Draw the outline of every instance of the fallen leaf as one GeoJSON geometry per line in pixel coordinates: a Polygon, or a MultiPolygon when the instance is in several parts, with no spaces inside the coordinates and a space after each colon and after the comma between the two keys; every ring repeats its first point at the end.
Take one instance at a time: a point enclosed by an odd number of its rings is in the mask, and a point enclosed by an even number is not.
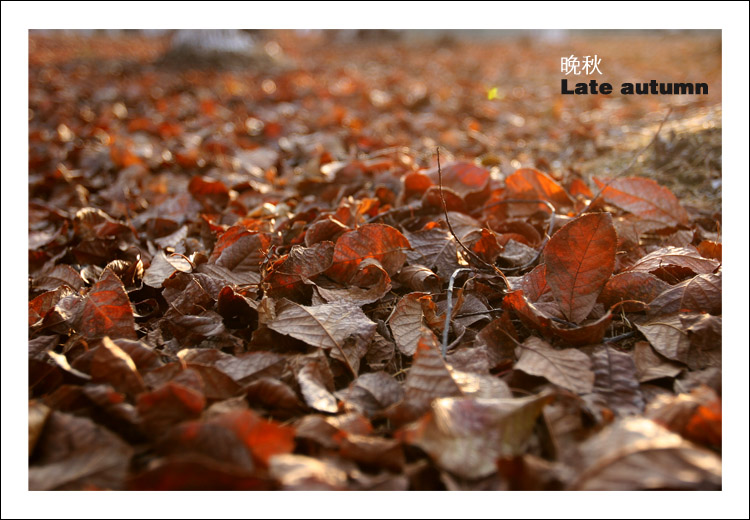
{"type": "Polygon", "coordinates": [[[357,271],[359,264],[366,258],[375,258],[390,276],[394,276],[402,266],[406,258],[406,251],[411,247],[406,237],[393,227],[381,224],[367,224],[357,229],[347,232],[340,236],[336,242],[333,257],[333,264],[327,272],[328,276],[341,283],[348,283],[357,271]]]}
{"type": "Polygon", "coordinates": [[[300,390],[305,401],[310,407],[321,412],[330,413],[336,413],[338,409],[337,401],[333,394],[334,387],[333,380],[333,376],[327,363],[324,357],[318,356],[314,358],[307,358],[301,361],[296,371],[296,377],[300,387],[300,390]]]}
{"type": "MultiPolygon", "coordinates": [[[[537,199],[546,200],[552,203],[558,211],[573,206],[573,201],[561,185],[546,174],[532,168],[523,168],[516,171],[506,179],[507,198],[512,199],[537,199]]],[[[548,211],[546,205],[540,204],[536,206],[544,211],[548,211]]],[[[535,209],[535,205],[527,204],[523,207],[535,209]]]]}
{"type": "Polygon", "coordinates": [[[563,313],[570,322],[579,323],[586,318],[595,304],[597,298],[613,271],[616,246],[616,237],[611,216],[607,213],[595,213],[582,216],[568,223],[552,236],[544,251],[544,261],[546,265],[546,279],[563,313]]]}
{"type": "Polygon", "coordinates": [[[606,307],[611,308],[616,304],[628,300],[634,300],[623,304],[621,308],[626,312],[636,312],[643,311],[650,302],[671,286],[651,273],[637,272],[626,272],[618,274],[609,279],[599,296],[599,301],[603,303],[606,307]]]}
{"type": "Polygon", "coordinates": [[[177,271],[184,272],[191,272],[192,266],[188,260],[181,256],[177,255],[173,255],[167,256],[162,250],[154,256],[148,269],[144,272],[143,281],[146,285],[156,288],[161,288],[164,281],[177,271]]]}
{"type": "Polygon", "coordinates": [[[277,307],[277,314],[275,319],[267,325],[275,331],[298,339],[318,348],[337,351],[345,363],[356,377],[357,373],[354,367],[358,366],[359,360],[351,358],[351,352],[347,352],[346,343],[351,337],[355,344],[367,345],[375,332],[376,324],[368,319],[359,307],[346,303],[334,303],[307,307],[289,301],[281,310],[277,307]]]}
{"type": "Polygon", "coordinates": [[[93,382],[107,382],[117,391],[133,396],[137,395],[145,390],[145,386],[132,358],[108,337],[104,336],[91,361],[90,370],[93,382]]]}
{"type": "Polygon", "coordinates": [[[687,225],[689,221],[689,216],[673,193],[667,188],[650,179],[638,177],[618,178],[611,181],[601,180],[594,177],[594,181],[603,189],[600,196],[608,203],[619,207],[644,219],[657,221],[669,225],[687,225]]]}
{"type": "Polygon", "coordinates": [[[293,491],[293,490],[318,491],[341,490],[347,489],[347,473],[335,465],[311,457],[300,455],[287,454],[274,456],[270,461],[270,475],[279,482],[284,490],[293,491]]]}
{"type": "Polygon", "coordinates": [[[709,446],[720,447],[722,443],[722,411],[721,400],[715,391],[705,385],[701,385],[690,392],[674,396],[660,396],[650,402],[644,413],[644,417],[648,418],[691,441],[709,446]]]}
{"type": "Polygon", "coordinates": [[[683,490],[721,490],[721,460],[715,453],[698,447],[650,420],[639,417],[628,417],[617,421],[581,445],[579,463],[582,471],[570,486],[570,490],[662,490],[666,489],[683,490]]]}
{"type": "Polygon", "coordinates": [[[287,255],[273,264],[265,280],[269,286],[268,296],[292,298],[301,294],[306,281],[311,280],[331,267],[333,262],[334,244],[330,242],[320,242],[310,247],[294,246],[287,255]]]}
{"type": "Polygon", "coordinates": [[[375,372],[361,375],[345,389],[338,391],[335,395],[347,405],[369,417],[373,416],[392,405],[397,403],[403,399],[404,391],[399,383],[391,376],[384,372],[375,372]]]}
{"type": "Polygon", "coordinates": [[[429,454],[440,467],[462,478],[474,479],[484,477],[496,472],[496,459],[524,453],[536,421],[543,408],[552,398],[549,394],[513,399],[479,399],[464,397],[441,398],[434,401],[431,411],[417,423],[402,430],[398,435],[404,442],[418,446],[429,454]]]}
{"type": "Polygon", "coordinates": [[[396,305],[388,321],[390,329],[397,347],[405,355],[413,357],[422,334],[423,320],[423,315],[421,299],[424,297],[430,298],[427,293],[419,292],[414,292],[403,296],[396,305]]]}
{"type": "Polygon", "coordinates": [[[702,274],[669,287],[659,294],[649,305],[648,312],[652,315],[662,315],[690,311],[705,312],[716,315],[721,314],[722,306],[722,295],[721,288],[722,280],[721,273],[716,274],[702,274]]]}
{"type": "Polygon", "coordinates": [[[29,466],[29,490],[75,490],[91,486],[101,489],[123,489],[133,449],[116,435],[88,419],[54,411],[47,420],[43,431],[37,442],[34,457],[29,466]]]}
{"type": "Polygon", "coordinates": [[[91,340],[106,337],[136,339],[135,326],[132,307],[121,281],[110,269],[105,269],[99,281],[91,289],[84,299],[80,319],[80,333],[85,337],[91,340]]]}
{"type": "Polygon", "coordinates": [[[719,266],[718,262],[711,259],[703,258],[693,246],[683,248],[667,247],[658,249],[641,258],[627,269],[628,271],[645,272],[653,273],[668,282],[672,281],[685,271],[694,275],[713,273],[719,266]]]}
{"type": "Polygon", "coordinates": [[[644,382],[667,377],[676,377],[684,368],[664,358],[655,352],[648,342],[640,341],[635,344],[634,359],[639,382],[644,382]]]}
{"type": "Polygon", "coordinates": [[[593,390],[606,406],[620,416],[638,414],[643,411],[645,403],[639,385],[635,363],[629,354],[615,350],[607,345],[604,345],[595,349],[592,354],[593,370],[596,376],[593,390]]]}
{"type": "Polygon", "coordinates": [[[575,349],[556,350],[543,340],[532,336],[522,343],[520,348],[521,354],[514,368],[528,374],[546,378],[550,382],[567,389],[580,394],[591,392],[594,384],[594,373],[591,369],[591,361],[587,355],[575,349]]]}

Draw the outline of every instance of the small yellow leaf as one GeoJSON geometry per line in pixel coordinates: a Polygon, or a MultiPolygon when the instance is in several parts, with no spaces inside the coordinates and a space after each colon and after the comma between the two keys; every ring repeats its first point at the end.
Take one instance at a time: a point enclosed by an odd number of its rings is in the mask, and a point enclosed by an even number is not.
{"type": "Polygon", "coordinates": [[[497,87],[493,87],[488,91],[487,96],[488,100],[492,100],[498,97],[498,89],[497,87]]]}

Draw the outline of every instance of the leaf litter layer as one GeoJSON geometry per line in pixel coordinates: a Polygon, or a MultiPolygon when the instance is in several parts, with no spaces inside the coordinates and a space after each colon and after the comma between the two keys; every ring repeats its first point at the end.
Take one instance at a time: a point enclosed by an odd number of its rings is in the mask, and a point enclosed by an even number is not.
{"type": "MultiPolygon", "coordinates": [[[[498,63],[495,47],[444,41],[441,48],[403,44],[343,46],[282,32],[274,34],[287,54],[286,66],[246,71],[169,69],[153,61],[160,51],[160,41],[132,39],[134,61],[117,61],[117,42],[79,54],[81,42],[31,37],[29,152],[29,480],[30,489],[418,490],[423,489],[721,489],[721,214],[685,204],[666,186],[632,173],[580,177],[575,164],[597,158],[613,127],[589,116],[607,108],[586,105],[580,113],[533,89],[500,91],[502,102],[488,100],[483,90],[499,70],[516,80],[536,81],[520,63],[541,56],[538,48],[511,43],[509,58],[498,63]],[[437,144],[448,158],[437,170],[437,144]]],[[[626,101],[622,124],[642,116],[643,105],[626,101]]],[[[672,152],[656,135],[650,154],[672,152]]]]}

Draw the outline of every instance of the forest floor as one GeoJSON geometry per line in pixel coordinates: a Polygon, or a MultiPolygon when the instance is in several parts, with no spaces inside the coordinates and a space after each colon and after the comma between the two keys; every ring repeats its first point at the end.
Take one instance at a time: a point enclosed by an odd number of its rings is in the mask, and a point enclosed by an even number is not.
{"type": "Polygon", "coordinates": [[[29,54],[29,487],[39,489],[721,489],[721,37],[719,33],[598,33],[556,41],[527,37],[496,41],[364,39],[348,34],[265,32],[255,55],[231,66],[199,66],[169,54],[169,37],[30,34],[29,54]],[[613,84],[614,95],[561,95],[561,56],[601,57],[599,80],[613,84]],[[621,82],[707,82],[707,95],[620,95],[621,82]]]}

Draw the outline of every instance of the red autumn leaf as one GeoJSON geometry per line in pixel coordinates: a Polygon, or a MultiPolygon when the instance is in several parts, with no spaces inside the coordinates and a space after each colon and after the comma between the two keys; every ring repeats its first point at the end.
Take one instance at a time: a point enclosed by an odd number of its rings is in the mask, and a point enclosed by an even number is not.
{"type": "Polygon", "coordinates": [[[548,337],[557,337],[572,346],[592,345],[600,342],[604,337],[613,316],[609,311],[598,319],[572,328],[566,328],[556,325],[549,315],[545,313],[535,304],[526,300],[522,290],[508,292],[503,301],[504,308],[513,311],[531,330],[537,330],[548,337]]]}
{"type": "Polygon", "coordinates": [[[578,178],[572,180],[569,186],[569,193],[573,196],[581,196],[585,197],[589,199],[593,198],[593,194],[585,182],[578,178]]]}
{"type": "Polygon", "coordinates": [[[703,240],[697,247],[697,249],[701,255],[706,258],[711,258],[719,261],[720,263],[722,260],[722,244],[707,240],[703,240]]]}
{"type": "Polygon", "coordinates": [[[563,314],[570,322],[579,323],[587,317],[595,304],[598,296],[613,272],[616,248],[616,236],[610,213],[594,213],[582,216],[566,224],[551,238],[544,251],[544,261],[546,265],[546,279],[563,314]]]}
{"type": "MultiPolygon", "coordinates": [[[[546,174],[532,168],[522,168],[515,172],[506,179],[506,194],[508,199],[537,199],[546,200],[550,202],[559,210],[573,205],[573,201],[562,186],[546,174]]],[[[545,211],[550,211],[543,205],[538,206],[545,211]]],[[[528,207],[534,208],[534,206],[529,204],[528,207]]]]}
{"type": "Polygon", "coordinates": [[[163,432],[165,428],[179,422],[195,418],[200,415],[205,405],[205,398],[203,394],[194,389],[175,382],[169,382],[152,392],[142,393],[138,396],[137,403],[138,412],[147,430],[155,434],[163,432]]]}
{"type": "Polygon", "coordinates": [[[410,172],[404,176],[403,181],[405,193],[405,198],[408,198],[413,195],[423,195],[427,189],[428,189],[434,184],[429,177],[423,173],[415,172],[410,172]]]}
{"type": "Polygon", "coordinates": [[[406,252],[410,247],[409,241],[397,230],[389,226],[381,224],[367,224],[357,229],[343,234],[336,242],[333,257],[333,264],[326,273],[333,279],[342,283],[347,283],[357,271],[359,265],[365,258],[373,258],[377,260],[391,277],[395,275],[401,267],[406,259],[406,252]]]}
{"type": "MultiPolygon", "coordinates": [[[[464,199],[473,192],[477,192],[481,191],[486,187],[490,177],[490,172],[486,169],[470,163],[460,162],[446,164],[441,168],[443,187],[451,190],[464,199]]],[[[434,185],[438,185],[438,173],[437,168],[434,168],[426,173],[434,185]]]]}
{"type": "Polygon", "coordinates": [[[249,410],[244,410],[226,413],[216,418],[216,423],[231,429],[249,450],[257,463],[267,466],[273,456],[292,452],[294,448],[294,429],[263,418],[249,410]]]}
{"type": "Polygon", "coordinates": [[[486,229],[481,229],[481,236],[471,247],[474,252],[482,259],[489,263],[494,263],[503,250],[498,242],[497,236],[492,232],[486,229]]]}
{"type": "Polygon", "coordinates": [[[74,294],[74,291],[69,286],[62,286],[55,290],[46,292],[29,301],[29,325],[30,327],[46,317],[54,308],[57,303],[63,298],[74,294]]]}
{"type": "Polygon", "coordinates": [[[546,271],[546,265],[541,264],[522,276],[519,282],[519,288],[522,289],[524,294],[529,301],[534,302],[538,301],[543,295],[549,291],[549,285],[547,284],[546,271]]]}
{"type": "Polygon", "coordinates": [[[600,196],[608,203],[615,205],[646,220],[653,220],[669,225],[686,225],[689,220],[689,216],[673,193],[653,180],[639,177],[631,177],[627,178],[618,178],[610,182],[593,178],[598,186],[603,189],[600,196]]]}
{"type": "Polygon", "coordinates": [[[112,338],[127,338],[136,339],[134,316],[130,301],[119,277],[109,269],[105,269],[99,281],[93,286],[84,299],[80,319],[80,333],[85,337],[91,339],[98,339],[108,336],[112,338]]]}
{"type": "Polygon", "coordinates": [[[202,203],[206,210],[214,212],[219,212],[226,206],[229,200],[229,191],[223,182],[199,176],[194,176],[189,183],[188,189],[195,199],[202,203]]]}

